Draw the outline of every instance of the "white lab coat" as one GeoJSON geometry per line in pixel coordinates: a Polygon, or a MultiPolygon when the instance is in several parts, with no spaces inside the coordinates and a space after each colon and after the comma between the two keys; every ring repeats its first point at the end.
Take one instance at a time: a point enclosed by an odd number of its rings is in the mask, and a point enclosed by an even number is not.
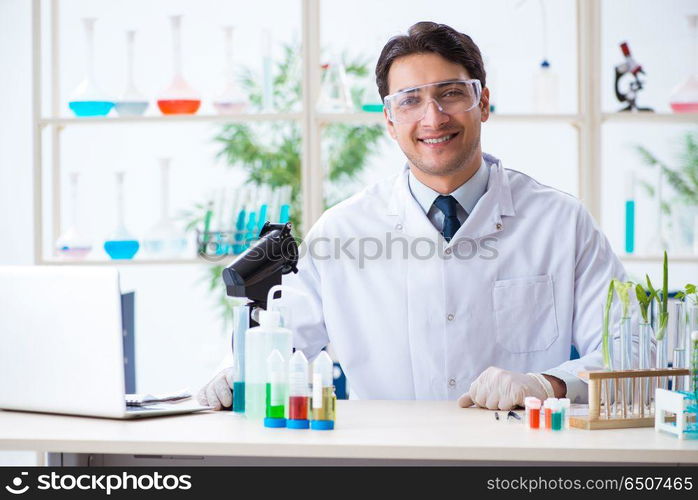
{"type": "Polygon", "coordinates": [[[292,312],[287,320],[294,333],[294,346],[311,359],[330,341],[350,384],[352,399],[455,399],[468,390],[472,381],[487,367],[496,366],[519,372],[545,372],[565,380],[572,401],[587,401],[586,385],[574,375],[580,370],[601,368],[601,310],[610,278],[626,279],[624,269],[588,212],[576,198],[539,183],[523,173],[503,168],[498,159],[483,155],[490,170],[488,189],[448,245],[411,195],[408,185],[408,170],[364,190],[326,211],[312,228],[303,244],[298,274],[285,275],[282,283],[307,292],[305,297],[285,293],[282,301],[292,312]],[[582,359],[569,361],[572,344],[578,349],[582,359]],[[442,249],[442,257],[429,255],[429,250],[442,249]],[[467,259],[475,245],[479,248],[478,256],[467,259]]]}

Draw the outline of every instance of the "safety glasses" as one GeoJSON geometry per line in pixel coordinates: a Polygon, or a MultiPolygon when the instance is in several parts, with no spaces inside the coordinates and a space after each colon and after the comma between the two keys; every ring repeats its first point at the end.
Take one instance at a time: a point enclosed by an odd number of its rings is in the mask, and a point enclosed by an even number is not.
{"type": "Polygon", "coordinates": [[[384,103],[389,119],[395,123],[411,123],[419,121],[426,115],[429,103],[434,102],[440,112],[450,115],[468,112],[480,102],[482,88],[479,79],[454,80],[427,84],[409,88],[385,97],[384,103]]]}

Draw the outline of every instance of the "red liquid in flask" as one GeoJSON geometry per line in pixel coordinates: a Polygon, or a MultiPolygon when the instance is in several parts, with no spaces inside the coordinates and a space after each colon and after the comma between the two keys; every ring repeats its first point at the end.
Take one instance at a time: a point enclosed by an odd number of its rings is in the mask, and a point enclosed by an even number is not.
{"type": "Polygon", "coordinates": [[[298,420],[308,420],[308,402],[309,398],[305,396],[291,396],[289,399],[289,419],[298,420]]]}
{"type": "Polygon", "coordinates": [[[166,99],[157,101],[158,106],[162,113],[166,115],[185,114],[194,114],[198,111],[201,104],[201,99],[166,99]]]}

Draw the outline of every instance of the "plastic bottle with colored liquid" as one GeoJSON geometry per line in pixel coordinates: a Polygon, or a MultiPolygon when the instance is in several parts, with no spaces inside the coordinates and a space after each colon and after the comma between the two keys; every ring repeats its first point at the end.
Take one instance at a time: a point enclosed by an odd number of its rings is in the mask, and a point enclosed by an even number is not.
{"type": "Polygon", "coordinates": [[[326,351],[322,351],[313,362],[312,395],[312,419],[310,425],[311,429],[316,430],[334,430],[336,397],[334,393],[333,376],[333,363],[326,351]]]}
{"type": "Polygon", "coordinates": [[[286,361],[278,349],[274,349],[268,357],[266,362],[267,366],[267,381],[265,391],[265,409],[264,427],[277,428],[286,427],[286,406],[288,395],[288,390],[287,367],[286,361]]]}
{"type": "Polygon", "coordinates": [[[308,385],[309,365],[305,356],[302,351],[298,350],[293,354],[289,363],[289,391],[288,414],[287,427],[295,429],[309,429],[309,402],[308,385]]]}
{"type": "Polygon", "coordinates": [[[245,414],[249,419],[262,420],[266,414],[267,360],[272,351],[278,350],[286,362],[290,359],[292,348],[292,331],[281,326],[281,315],[279,311],[274,309],[274,294],[278,291],[291,290],[287,287],[278,285],[271,288],[268,295],[267,304],[268,310],[259,312],[259,326],[248,329],[245,335],[245,365],[244,369],[245,385],[245,414]]]}

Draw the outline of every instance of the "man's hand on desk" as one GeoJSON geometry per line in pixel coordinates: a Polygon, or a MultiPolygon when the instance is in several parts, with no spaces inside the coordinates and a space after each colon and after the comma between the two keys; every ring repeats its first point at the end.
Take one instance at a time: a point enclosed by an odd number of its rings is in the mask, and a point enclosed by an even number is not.
{"type": "Polygon", "coordinates": [[[210,406],[217,410],[232,407],[233,368],[231,367],[225,369],[220,372],[205,386],[200,390],[197,396],[199,404],[206,406],[210,406]]]}
{"type": "Polygon", "coordinates": [[[484,408],[493,409],[508,410],[517,406],[524,406],[524,397],[531,396],[544,400],[549,397],[564,397],[566,392],[566,386],[561,380],[549,375],[535,374],[526,374],[508,371],[497,367],[489,367],[472,383],[468,391],[458,399],[459,406],[466,408],[474,404],[484,408]]]}

